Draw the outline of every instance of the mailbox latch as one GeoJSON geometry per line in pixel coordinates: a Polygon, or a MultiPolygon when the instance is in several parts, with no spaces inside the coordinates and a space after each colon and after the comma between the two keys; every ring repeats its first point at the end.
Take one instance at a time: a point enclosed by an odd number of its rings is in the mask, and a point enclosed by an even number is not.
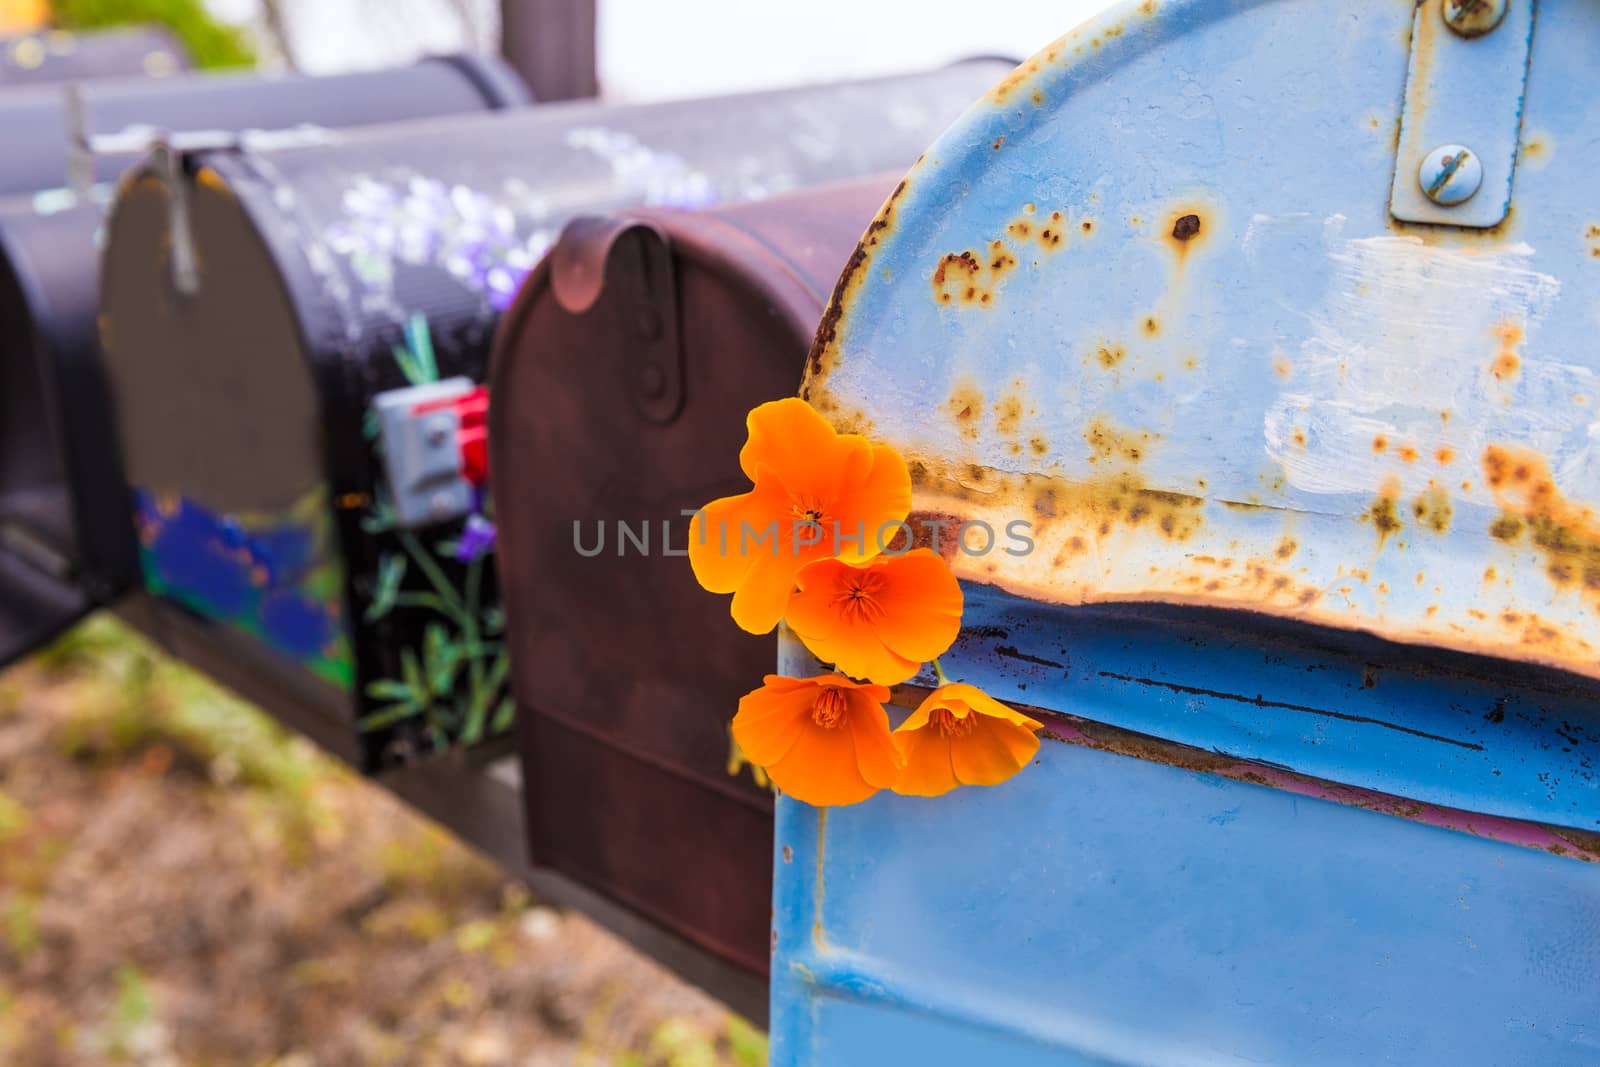
{"type": "Polygon", "coordinates": [[[1391,196],[1391,214],[1400,221],[1489,229],[1504,221],[1510,210],[1526,83],[1534,31],[1536,0],[1423,0],[1416,8],[1396,167],[1391,196]]]}

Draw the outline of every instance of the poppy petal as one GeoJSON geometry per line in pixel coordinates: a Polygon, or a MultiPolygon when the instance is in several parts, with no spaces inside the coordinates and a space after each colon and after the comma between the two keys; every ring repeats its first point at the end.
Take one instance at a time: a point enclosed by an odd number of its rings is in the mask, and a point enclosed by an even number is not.
{"type": "Polygon", "coordinates": [[[977,714],[970,734],[952,741],[952,765],[957,778],[965,785],[996,785],[1014,776],[1037,751],[1039,744],[1037,737],[1029,729],[1004,720],[977,714]]]}
{"type": "Polygon", "coordinates": [[[902,457],[891,446],[875,445],[871,447],[871,464],[863,476],[841,487],[834,509],[842,528],[851,534],[862,528],[866,533],[865,545],[841,541],[839,557],[850,562],[861,562],[880,553],[879,534],[893,535],[884,528],[904,521],[911,511],[912,495],[909,471],[902,457]]]}
{"type": "Polygon", "coordinates": [[[963,683],[949,683],[939,690],[951,699],[963,702],[972,710],[981,715],[1004,720],[1034,730],[1043,729],[1042,723],[1011,708],[995,699],[977,687],[963,683]]]}
{"type": "Polygon", "coordinates": [[[846,695],[850,706],[849,724],[854,740],[856,761],[861,778],[880,788],[888,788],[894,784],[900,772],[901,758],[890,731],[887,714],[881,704],[865,691],[855,690],[846,695]]]}
{"type": "Polygon", "coordinates": [[[775,546],[754,540],[771,525],[773,510],[779,506],[772,487],[759,487],[750,492],[718,499],[708,504],[691,520],[688,547],[689,560],[697,580],[702,587],[713,593],[731,593],[736,591],[757,556],[773,554],[775,546]]]}
{"type": "Polygon", "coordinates": [[[921,664],[936,658],[948,650],[959,634],[964,598],[958,582],[943,559],[928,549],[919,549],[903,556],[886,560],[880,567],[887,585],[879,598],[885,612],[876,627],[882,641],[898,657],[921,664]]]}
{"type": "Polygon", "coordinates": [[[866,781],[858,768],[853,730],[842,727],[827,729],[808,722],[784,758],[766,767],[769,778],[787,795],[815,806],[842,806],[856,803],[876,793],[880,788],[866,781]]]}
{"type": "Polygon", "coordinates": [[[819,688],[812,685],[794,689],[767,687],[753,691],[741,699],[732,726],[734,737],[749,760],[758,765],[767,766],[780,761],[789,753],[800,733],[809,722],[812,708],[819,688]]]}
{"type": "Polygon", "coordinates": [[[874,619],[867,614],[843,606],[850,593],[849,578],[862,572],[834,558],[810,563],[796,577],[798,589],[787,605],[786,621],[797,636],[820,661],[834,664],[843,673],[854,678],[868,678],[877,683],[889,685],[897,684],[915,675],[922,661],[911,661],[892,652],[885,644],[874,619]]]}
{"type": "Polygon", "coordinates": [[[766,465],[781,475],[797,460],[812,462],[836,459],[832,454],[838,447],[839,436],[828,422],[800,397],[790,397],[761,404],[747,415],[747,440],[739,455],[741,469],[752,482],[758,482],[757,468],[766,465]]]}
{"type": "Polygon", "coordinates": [[[948,793],[959,785],[953,769],[950,739],[941,736],[937,730],[924,728],[907,731],[903,728],[893,736],[906,763],[894,787],[895,792],[905,795],[934,797],[948,793]]]}
{"type": "Polygon", "coordinates": [[[736,624],[751,634],[763,634],[771,632],[785,615],[798,571],[809,561],[805,558],[796,559],[786,552],[776,557],[755,556],[741,583],[735,591],[731,605],[731,614],[736,624]]]}

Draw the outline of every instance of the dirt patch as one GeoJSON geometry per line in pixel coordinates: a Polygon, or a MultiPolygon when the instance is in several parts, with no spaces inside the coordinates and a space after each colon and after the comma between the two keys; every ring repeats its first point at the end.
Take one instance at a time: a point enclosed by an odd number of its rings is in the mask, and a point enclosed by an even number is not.
{"type": "Polygon", "coordinates": [[[44,1067],[134,1063],[176,1067],[262,1067],[625,1064],[636,1067],[765,1063],[762,1036],[579,916],[542,906],[521,887],[391,798],[107,623],[50,656],[0,675],[0,1063],[44,1067]]]}

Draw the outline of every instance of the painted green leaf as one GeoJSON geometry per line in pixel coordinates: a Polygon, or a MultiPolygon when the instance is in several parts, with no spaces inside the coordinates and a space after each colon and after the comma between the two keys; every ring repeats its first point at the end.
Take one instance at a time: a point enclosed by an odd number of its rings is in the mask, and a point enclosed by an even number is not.
{"type": "Polygon", "coordinates": [[[379,709],[359,720],[358,728],[361,732],[368,733],[388,728],[419,714],[419,709],[409,703],[397,703],[379,709]]]}
{"type": "Polygon", "coordinates": [[[510,729],[515,720],[516,708],[514,699],[508,696],[502,700],[496,709],[491,721],[490,728],[492,734],[501,734],[510,729]]]}
{"type": "Polygon", "coordinates": [[[366,621],[373,622],[386,616],[393,608],[407,569],[407,560],[403,555],[385,555],[381,558],[378,570],[378,576],[372,599],[365,612],[366,621]]]}
{"type": "Polygon", "coordinates": [[[379,679],[368,684],[366,688],[366,695],[375,700],[406,701],[413,700],[411,688],[402,682],[392,679],[379,679]]]}

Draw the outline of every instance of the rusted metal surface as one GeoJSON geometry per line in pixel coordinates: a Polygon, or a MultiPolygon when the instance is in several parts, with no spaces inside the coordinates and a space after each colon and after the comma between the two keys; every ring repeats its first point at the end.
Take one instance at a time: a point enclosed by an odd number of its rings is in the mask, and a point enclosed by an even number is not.
{"type": "Polygon", "coordinates": [[[966,520],[1032,523],[1036,548],[1025,556],[956,557],[959,575],[1044,602],[1151,601],[1238,609],[1599,675],[1600,465],[1592,462],[1596,368],[1591,341],[1597,217],[1575,176],[1600,168],[1600,150],[1582,130],[1592,106],[1572,81],[1600,45],[1600,26],[1583,3],[1542,2],[1521,134],[1514,209],[1500,225],[1479,231],[1398,223],[1386,211],[1415,9],[1410,3],[1364,4],[1359,15],[1280,0],[1233,18],[1225,4],[1131,5],[1075,31],[1022,67],[928,152],[868,234],[839,288],[813,352],[805,393],[842,426],[871,429],[912,456],[920,507],[966,520]],[[1269,42],[1286,25],[1326,41],[1342,61],[1311,66],[1269,42]],[[1214,57],[1203,84],[1260,85],[1271,94],[1203,92],[1185,62],[1198,49],[1214,57]]]}
{"type": "Polygon", "coordinates": [[[750,407],[793,392],[831,284],[860,232],[895,183],[886,177],[704,214],[639,211],[575,223],[529,280],[502,324],[492,364],[492,467],[510,473],[497,493],[500,569],[517,702],[531,855],[752,971],[765,974],[769,951],[772,796],[731,755],[727,723],[738,699],[772,668],[772,639],[745,634],[730,621],[725,603],[698,590],[684,558],[688,510],[742,488],[736,458],[750,407]]]}

